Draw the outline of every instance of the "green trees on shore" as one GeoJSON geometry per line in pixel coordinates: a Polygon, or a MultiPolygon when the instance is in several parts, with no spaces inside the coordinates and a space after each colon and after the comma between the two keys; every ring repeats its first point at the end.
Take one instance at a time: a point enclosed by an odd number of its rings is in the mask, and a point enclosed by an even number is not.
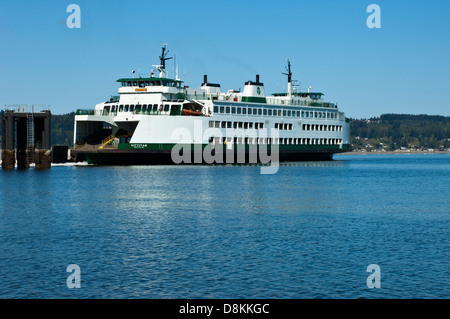
{"type": "Polygon", "coordinates": [[[402,148],[417,149],[446,149],[450,148],[450,117],[426,115],[388,114],[383,114],[380,117],[360,120],[356,119],[351,119],[351,133],[353,149],[380,149],[393,150],[402,148]]]}

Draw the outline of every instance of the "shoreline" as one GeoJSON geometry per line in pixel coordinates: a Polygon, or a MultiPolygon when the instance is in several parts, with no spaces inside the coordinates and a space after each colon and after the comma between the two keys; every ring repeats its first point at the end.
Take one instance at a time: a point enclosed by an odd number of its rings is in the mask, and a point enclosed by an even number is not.
{"type": "Polygon", "coordinates": [[[450,154],[450,151],[398,151],[376,151],[370,152],[356,151],[353,151],[349,152],[345,152],[334,155],[423,155],[442,154],[450,154]]]}

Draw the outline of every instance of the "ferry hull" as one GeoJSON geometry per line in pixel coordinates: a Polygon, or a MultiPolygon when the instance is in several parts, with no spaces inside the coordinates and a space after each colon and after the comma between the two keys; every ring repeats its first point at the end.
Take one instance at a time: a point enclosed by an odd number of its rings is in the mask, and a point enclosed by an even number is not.
{"type": "Polygon", "coordinates": [[[351,149],[346,149],[299,150],[279,150],[278,156],[274,156],[269,152],[263,154],[267,156],[261,158],[258,151],[245,150],[243,154],[237,154],[236,150],[220,150],[211,152],[214,158],[214,162],[204,158],[203,151],[192,150],[189,155],[184,155],[182,161],[173,159],[171,150],[150,150],[146,149],[142,150],[129,149],[117,150],[73,150],[72,155],[76,161],[86,161],[90,164],[101,165],[167,165],[182,164],[186,165],[199,164],[210,164],[214,165],[235,164],[268,163],[268,157],[270,162],[288,162],[311,161],[331,161],[333,158],[333,154],[346,152],[351,149]]]}

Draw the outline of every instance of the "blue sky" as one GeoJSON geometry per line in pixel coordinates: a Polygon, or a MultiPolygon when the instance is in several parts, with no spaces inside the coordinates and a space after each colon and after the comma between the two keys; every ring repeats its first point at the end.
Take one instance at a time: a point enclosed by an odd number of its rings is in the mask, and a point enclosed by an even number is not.
{"type": "MultiPolygon", "coordinates": [[[[117,78],[130,76],[133,69],[146,77],[158,60],[162,43],[168,43],[169,55],[176,55],[180,77],[191,87],[198,87],[207,73],[209,82],[221,84],[223,90],[243,88],[244,82],[260,74],[267,94],[286,91],[286,78],[283,74],[287,57],[291,60],[294,79],[301,83],[301,91],[311,85],[314,91],[323,92],[327,101],[336,102],[349,118],[366,118],[386,113],[435,114],[450,116],[450,1],[363,0],[269,1],[219,1],[132,1],[74,0],[12,1],[0,0],[0,104],[49,104],[54,114],[68,113],[79,108],[89,108],[117,93],[117,78]],[[81,7],[81,29],[71,29],[66,26],[67,6],[73,2],[81,7]],[[369,29],[366,24],[367,16],[366,8],[373,2],[381,7],[381,29],[369,29]]],[[[173,75],[173,62],[168,62],[169,75],[173,75]]]]}

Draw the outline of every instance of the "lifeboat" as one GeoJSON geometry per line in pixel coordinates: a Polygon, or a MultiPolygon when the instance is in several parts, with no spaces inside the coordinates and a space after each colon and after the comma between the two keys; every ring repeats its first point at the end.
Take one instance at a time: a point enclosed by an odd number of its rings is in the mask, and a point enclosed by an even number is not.
{"type": "Polygon", "coordinates": [[[184,115],[193,116],[201,116],[203,115],[202,112],[195,111],[187,109],[183,109],[183,113],[184,115]]]}

